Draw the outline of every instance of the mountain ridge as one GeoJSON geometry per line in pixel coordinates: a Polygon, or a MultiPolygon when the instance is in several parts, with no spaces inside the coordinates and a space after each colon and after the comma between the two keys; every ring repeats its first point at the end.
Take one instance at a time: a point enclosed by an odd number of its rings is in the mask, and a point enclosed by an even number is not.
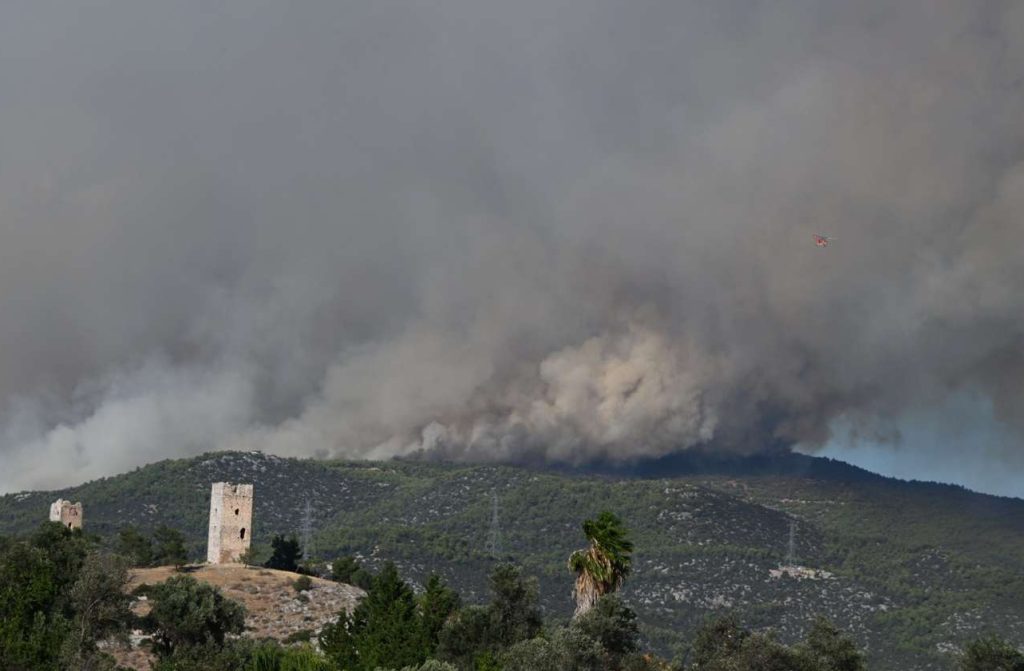
{"type": "Polygon", "coordinates": [[[817,612],[832,618],[868,649],[874,669],[948,669],[948,652],[990,625],[1020,643],[1024,635],[1024,501],[975,493],[953,485],[907,482],[875,475],[840,462],[805,456],[714,459],[701,454],[675,460],[660,473],[650,463],[626,472],[596,469],[570,471],[506,465],[455,464],[425,460],[354,462],[288,459],[259,453],[215,452],[188,459],[166,460],[123,474],[52,492],[21,492],[0,497],[0,534],[22,533],[39,524],[54,496],[84,501],[85,528],[111,543],[118,529],[129,524],[145,530],[165,523],[185,532],[193,558],[203,556],[210,482],[224,480],[255,483],[254,543],[265,547],[273,533],[300,533],[306,501],[311,501],[314,557],[325,559],[352,553],[372,567],[393,559],[410,579],[421,582],[431,570],[441,573],[471,602],[486,598],[486,575],[498,558],[515,560],[540,581],[545,609],[550,617],[566,617],[571,610],[571,578],[563,562],[583,542],[579,522],[606,507],[620,514],[630,527],[637,546],[636,570],[622,592],[639,614],[647,641],[662,652],[681,646],[706,614],[734,609],[750,626],[775,628],[784,641],[799,638],[817,612]],[[494,495],[498,497],[501,558],[488,553],[494,495]],[[802,568],[779,572],[788,557],[790,528],[795,534],[792,562],[802,568]]]}

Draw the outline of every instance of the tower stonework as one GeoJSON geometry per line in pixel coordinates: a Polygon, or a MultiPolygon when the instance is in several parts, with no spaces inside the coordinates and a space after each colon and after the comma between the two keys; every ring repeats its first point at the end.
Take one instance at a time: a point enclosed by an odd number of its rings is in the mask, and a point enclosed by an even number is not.
{"type": "Polygon", "coordinates": [[[212,483],[210,508],[207,562],[213,564],[237,563],[242,555],[250,548],[253,495],[253,484],[212,483]]]}
{"type": "Polygon", "coordinates": [[[83,521],[83,508],[80,502],[72,504],[70,501],[59,499],[51,504],[49,517],[50,521],[58,522],[70,529],[81,529],[83,521]]]}

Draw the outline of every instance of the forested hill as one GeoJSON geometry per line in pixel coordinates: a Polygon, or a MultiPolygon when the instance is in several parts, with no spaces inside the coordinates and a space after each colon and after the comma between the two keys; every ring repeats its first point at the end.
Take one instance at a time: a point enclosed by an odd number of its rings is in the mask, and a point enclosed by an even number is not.
{"type": "Polygon", "coordinates": [[[872,669],[948,669],[948,652],[979,633],[992,630],[1021,645],[1024,638],[1024,501],[981,495],[957,487],[886,479],[831,461],[795,455],[726,460],[690,455],[621,473],[612,468],[586,474],[534,470],[512,467],[409,462],[370,463],[283,459],[256,453],[214,453],[186,460],[169,460],[65,490],[0,496],[0,534],[24,533],[46,518],[50,501],[60,497],[83,502],[86,530],[111,540],[127,524],[146,529],[166,524],[186,533],[195,559],[204,556],[210,482],[225,480],[255,484],[254,543],[265,547],[274,533],[301,533],[308,501],[315,559],[355,553],[372,566],[390,558],[414,581],[433,571],[444,574],[470,601],[484,597],[484,577],[495,562],[494,541],[502,558],[511,558],[540,580],[544,605],[550,618],[569,616],[572,579],[564,564],[570,552],[583,544],[580,521],[606,508],[615,511],[629,524],[637,547],[635,568],[623,596],[638,611],[648,642],[664,652],[685,642],[706,613],[734,609],[749,626],[774,628],[786,642],[802,635],[816,613],[828,616],[867,648],[872,669]],[[499,524],[492,525],[496,497],[499,524]],[[802,567],[779,572],[782,563],[802,567]]]}

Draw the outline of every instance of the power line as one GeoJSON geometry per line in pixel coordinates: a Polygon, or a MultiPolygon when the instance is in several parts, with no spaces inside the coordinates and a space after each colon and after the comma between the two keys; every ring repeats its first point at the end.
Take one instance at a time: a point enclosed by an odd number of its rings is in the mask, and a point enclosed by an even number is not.
{"type": "Polygon", "coordinates": [[[786,559],[786,565],[792,566],[795,562],[795,520],[791,519],[790,521],[789,532],[788,549],[786,559]]]}
{"type": "Polygon", "coordinates": [[[486,549],[487,553],[492,557],[499,558],[502,556],[500,521],[499,520],[498,497],[496,491],[492,491],[492,513],[486,549]]]}
{"type": "Polygon", "coordinates": [[[305,503],[305,509],[302,522],[302,530],[303,536],[302,547],[304,555],[307,560],[312,558],[314,551],[312,544],[312,522],[311,503],[307,496],[305,503]]]}

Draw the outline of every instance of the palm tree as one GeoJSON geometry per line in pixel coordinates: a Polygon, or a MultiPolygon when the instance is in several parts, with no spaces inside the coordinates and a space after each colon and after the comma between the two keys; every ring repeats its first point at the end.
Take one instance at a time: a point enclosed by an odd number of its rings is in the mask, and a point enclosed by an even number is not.
{"type": "Polygon", "coordinates": [[[630,573],[633,544],[627,538],[627,531],[620,519],[611,512],[604,511],[594,520],[585,520],[582,527],[589,544],[588,549],[575,551],[569,556],[568,567],[577,574],[574,595],[577,605],[574,617],[587,612],[601,596],[616,591],[630,573]]]}

